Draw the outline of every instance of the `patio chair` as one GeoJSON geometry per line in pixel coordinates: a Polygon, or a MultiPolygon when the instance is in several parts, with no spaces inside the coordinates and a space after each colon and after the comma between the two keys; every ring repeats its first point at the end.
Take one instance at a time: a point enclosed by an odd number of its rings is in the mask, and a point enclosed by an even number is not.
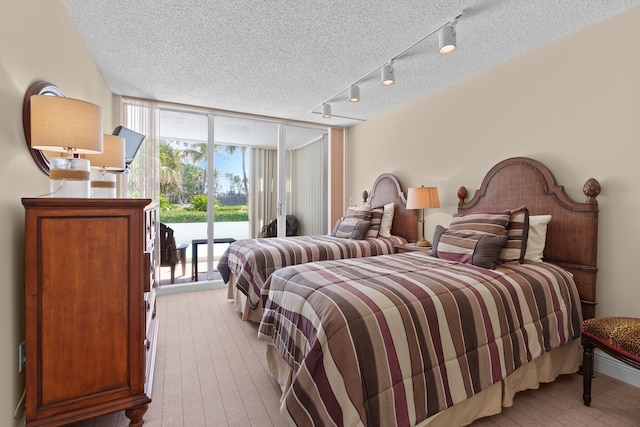
{"type": "MultiPolygon", "coordinates": [[[[286,215],[286,236],[297,236],[298,229],[299,225],[297,218],[293,215],[286,215]]],[[[272,221],[267,225],[265,225],[262,229],[259,237],[277,237],[277,219],[272,221]]]]}
{"type": "Polygon", "coordinates": [[[171,266],[171,284],[175,284],[175,267],[178,262],[180,262],[182,266],[182,276],[184,276],[186,269],[186,250],[188,246],[187,244],[176,245],[173,229],[160,222],[160,266],[171,266]]]}

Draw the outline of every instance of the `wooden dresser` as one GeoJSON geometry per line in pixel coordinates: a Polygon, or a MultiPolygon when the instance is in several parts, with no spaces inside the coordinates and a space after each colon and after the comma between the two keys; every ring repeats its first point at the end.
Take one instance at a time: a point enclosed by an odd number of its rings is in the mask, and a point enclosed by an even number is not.
{"type": "Polygon", "coordinates": [[[148,199],[94,199],[26,198],[21,200],[25,208],[26,254],[26,426],[52,426],[63,425],[123,410],[130,420],[130,426],[141,426],[150,400],[154,370],[157,330],[155,295],[157,271],[155,250],[157,235],[157,207],[148,199]]]}

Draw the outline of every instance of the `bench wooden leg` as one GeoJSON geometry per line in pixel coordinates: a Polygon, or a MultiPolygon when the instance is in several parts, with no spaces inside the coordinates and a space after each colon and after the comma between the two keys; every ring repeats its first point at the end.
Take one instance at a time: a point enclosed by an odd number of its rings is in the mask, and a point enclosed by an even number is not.
{"type": "Polygon", "coordinates": [[[593,372],[593,361],[594,347],[588,340],[583,338],[582,343],[584,351],[583,354],[582,368],[583,378],[583,400],[585,406],[590,406],[591,400],[591,387],[593,372]]]}

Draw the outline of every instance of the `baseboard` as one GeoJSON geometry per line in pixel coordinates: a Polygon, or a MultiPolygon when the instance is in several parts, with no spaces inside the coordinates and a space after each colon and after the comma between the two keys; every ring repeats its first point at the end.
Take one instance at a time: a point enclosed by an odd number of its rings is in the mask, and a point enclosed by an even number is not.
{"type": "Polygon", "coordinates": [[[604,374],[631,385],[640,388],[640,371],[629,366],[601,351],[597,350],[594,355],[595,363],[595,370],[604,374]]]}
{"type": "Polygon", "coordinates": [[[178,284],[166,285],[159,287],[156,292],[158,296],[188,292],[200,291],[205,290],[224,288],[227,286],[222,280],[210,280],[205,281],[201,281],[182,284],[178,284]]]}

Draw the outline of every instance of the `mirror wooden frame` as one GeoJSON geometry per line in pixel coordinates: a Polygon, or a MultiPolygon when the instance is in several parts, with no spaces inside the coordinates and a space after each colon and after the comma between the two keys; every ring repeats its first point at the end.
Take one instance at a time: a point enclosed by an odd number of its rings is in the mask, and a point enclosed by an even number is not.
{"type": "Polygon", "coordinates": [[[42,150],[34,149],[31,146],[31,117],[30,104],[31,96],[36,95],[45,95],[65,97],[65,95],[60,88],[53,84],[45,81],[36,81],[26,91],[23,103],[23,128],[27,146],[35,162],[42,172],[49,176],[50,168],[50,162],[42,150]]]}

